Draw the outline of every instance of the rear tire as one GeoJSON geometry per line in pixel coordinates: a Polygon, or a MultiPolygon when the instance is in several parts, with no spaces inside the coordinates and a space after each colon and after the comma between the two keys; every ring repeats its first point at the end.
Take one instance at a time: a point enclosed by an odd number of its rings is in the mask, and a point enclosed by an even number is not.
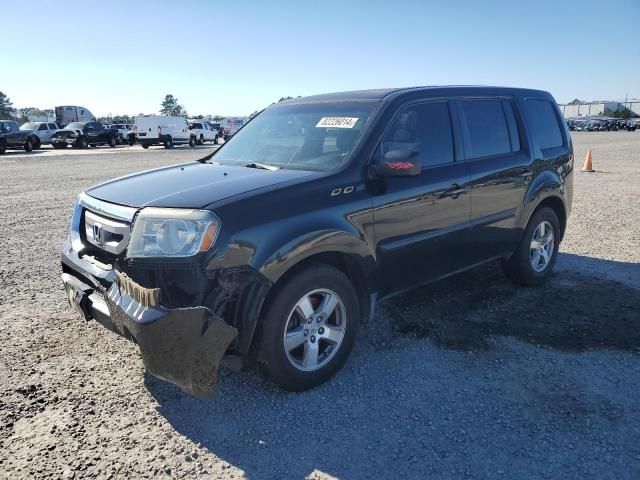
{"type": "Polygon", "coordinates": [[[78,142],[78,147],[82,149],[86,149],[88,147],[88,143],[86,138],[85,137],[81,137],[78,142]]]}
{"type": "Polygon", "coordinates": [[[109,145],[111,148],[115,148],[118,143],[116,137],[111,137],[109,140],[109,145]]]}
{"type": "Polygon", "coordinates": [[[6,144],[4,142],[0,142],[0,155],[1,155],[5,154],[6,150],[6,144]]]}
{"type": "Polygon", "coordinates": [[[30,152],[33,150],[33,146],[32,141],[30,138],[27,138],[24,145],[24,148],[26,152],[30,152]]]}
{"type": "Polygon", "coordinates": [[[142,148],[144,149],[148,149],[149,147],[149,145],[147,144],[142,144],[142,148]]]}
{"type": "Polygon", "coordinates": [[[130,138],[128,140],[128,144],[129,146],[133,146],[135,144],[135,140],[130,138]]]}
{"type": "Polygon", "coordinates": [[[200,137],[198,141],[198,145],[203,145],[204,143],[204,139],[203,135],[200,135],[200,137]]]}
{"type": "Polygon", "coordinates": [[[167,149],[173,148],[173,141],[171,136],[167,136],[163,141],[164,148],[167,149]]]}
{"type": "Polygon", "coordinates": [[[518,247],[512,256],[502,265],[506,274],[514,283],[527,286],[536,286],[542,284],[551,273],[556,262],[561,234],[559,220],[554,210],[548,207],[542,207],[534,213],[529,222],[518,247]]]}
{"type": "Polygon", "coordinates": [[[189,146],[193,148],[196,144],[196,140],[194,136],[191,136],[189,142],[189,146]]]}
{"type": "Polygon", "coordinates": [[[292,274],[276,287],[267,304],[259,326],[257,362],[262,372],[282,388],[291,391],[303,391],[320,385],[333,376],[344,364],[354,344],[361,318],[358,298],[354,287],[344,273],[334,267],[323,264],[313,264],[292,274]],[[322,308],[333,303],[333,308],[322,308]]]}
{"type": "Polygon", "coordinates": [[[39,137],[35,137],[37,138],[34,138],[33,147],[35,149],[40,149],[42,145],[39,137]]]}

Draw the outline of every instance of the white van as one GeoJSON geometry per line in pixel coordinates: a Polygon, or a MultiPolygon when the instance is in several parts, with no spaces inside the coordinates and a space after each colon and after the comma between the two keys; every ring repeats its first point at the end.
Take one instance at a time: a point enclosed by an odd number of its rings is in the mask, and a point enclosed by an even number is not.
{"type": "Polygon", "coordinates": [[[133,145],[137,140],[145,149],[152,145],[162,145],[166,148],[171,148],[175,145],[180,144],[188,144],[192,147],[196,145],[196,138],[189,129],[189,122],[183,117],[174,117],[154,115],[143,115],[135,118],[135,124],[133,129],[128,138],[128,144],[133,145]]]}

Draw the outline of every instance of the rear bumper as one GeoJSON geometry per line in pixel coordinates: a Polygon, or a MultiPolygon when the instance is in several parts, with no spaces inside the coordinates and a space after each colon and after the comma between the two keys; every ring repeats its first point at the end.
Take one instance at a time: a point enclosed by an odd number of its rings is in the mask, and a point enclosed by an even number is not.
{"type": "Polygon", "coordinates": [[[110,270],[104,270],[77,255],[68,243],[64,247],[62,257],[63,269],[62,280],[70,303],[85,320],[95,320],[110,330],[136,343],[139,347],[146,370],[151,374],[175,384],[191,395],[203,397],[214,393],[218,369],[229,344],[236,338],[238,332],[205,307],[181,308],[166,308],[159,303],[160,293],[158,289],[145,289],[123,275],[110,270]]]}

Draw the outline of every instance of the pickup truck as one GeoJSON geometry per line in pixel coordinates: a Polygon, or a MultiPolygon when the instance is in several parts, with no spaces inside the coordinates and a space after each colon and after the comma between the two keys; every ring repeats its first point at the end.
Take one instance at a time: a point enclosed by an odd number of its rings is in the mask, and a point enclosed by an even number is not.
{"type": "Polygon", "coordinates": [[[52,146],[57,149],[64,148],[70,145],[77,148],[86,148],[89,146],[95,147],[98,145],[108,144],[111,148],[117,146],[118,131],[114,129],[106,129],[103,125],[98,122],[93,121],[91,122],[72,122],[63,129],[59,130],[52,134],[51,139],[52,146]]]}
{"type": "Polygon", "coordinates": [[[34,148],[38,148],[40,141],[33,130],[20,130],[16,122],[11,120],[0,120],[0,154],[4,154],[7,149],[23,149],[27,152],[31,152],[34,148]]]}
{"type": "Polygon", "coordinates": [[[203,145],[205,142],[210,141],[217,145],[218,135],[217,131],[213,130],[207,122],[199,121],[189,121],[189,129],[192,135],[195,135],[196,141],[198,145],[203,145]]]}

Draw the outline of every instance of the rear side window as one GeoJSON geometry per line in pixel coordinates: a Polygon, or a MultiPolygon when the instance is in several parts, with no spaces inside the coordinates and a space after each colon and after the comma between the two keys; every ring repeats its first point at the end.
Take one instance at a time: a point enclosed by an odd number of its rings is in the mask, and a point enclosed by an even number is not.
{"type": "Polygon", "coordinates": [[[383,155],[391,150],[397,149],[418,151],[422,167],[426,167],[454,162],[453,136],[448,102],[432,102],[415,105],[407,108],[397,115],[391,128],[385,135],[382,144],[383,155]]]}
{"type": "Polygon", "coordinates": [[[529,99],[525,101],[528,118],[531,124],[533,135],[536,141],[541,149],[546,149],[559,147],[563,145],[563,140],[554,106],[549,101],[529,99]]]}
{"type": "Polygon", "coordinates": [[[469,158],[476,158],[504,154],[511,152],[510,136],[504,112],[500,100],[468,100],[461,102],[462,108],[466,123],[469,140],[469,146],[471,150],[469,158]]]}

